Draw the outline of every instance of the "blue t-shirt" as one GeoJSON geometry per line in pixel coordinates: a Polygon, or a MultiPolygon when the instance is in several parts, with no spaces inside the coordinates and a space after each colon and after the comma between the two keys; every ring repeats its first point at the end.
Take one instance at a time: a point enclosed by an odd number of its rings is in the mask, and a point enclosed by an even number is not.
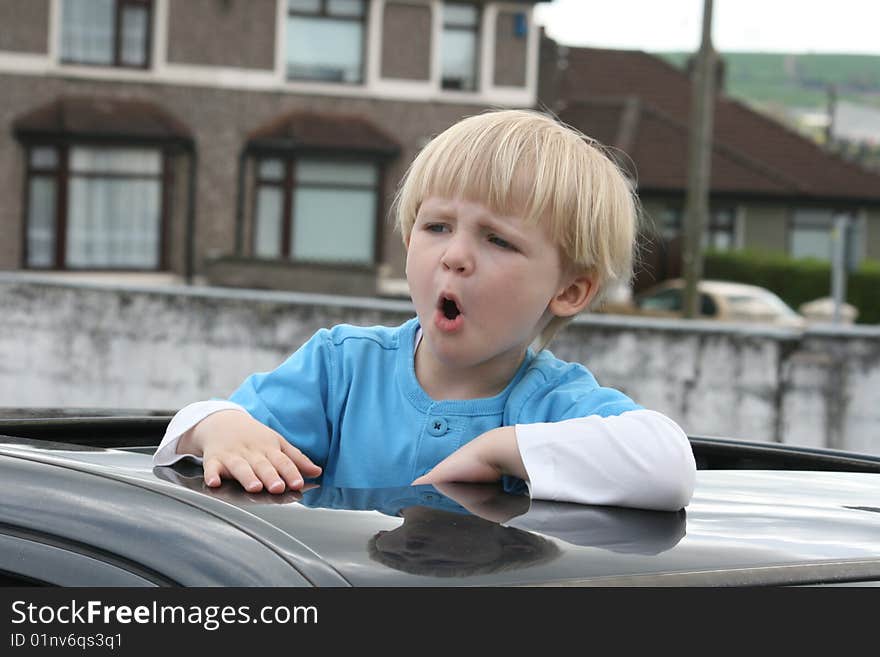
{"type": "Polygon", "coordinates": [[[537,354],[530,351],[506,388],[495,397],[466,400],[433,400],[420,386],[414,370],[414,343],[419,325],[416,317],[397,327],[361,327],[342,325],[320,330],[274,371],[249,376],[229,399],[243,406],[254,418],[277,431],[324,469],[323,477],[335,486],[360,488],[406,486],[470,440],[493,428],[529,423],[557,421],[592,415],[609,416],[643,408],[617,390],[600,387],[591,373],[580,364],[564,362],[545,349],[537,354]]]}

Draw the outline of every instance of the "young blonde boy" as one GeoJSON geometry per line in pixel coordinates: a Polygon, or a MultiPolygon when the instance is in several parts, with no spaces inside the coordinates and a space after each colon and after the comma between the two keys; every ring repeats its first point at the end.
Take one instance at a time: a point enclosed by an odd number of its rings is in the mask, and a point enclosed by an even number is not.
{"type": "Polygon", "coordinates": [[[635,198],[626,178],[589,138],[537,111],[492,111],[464,119],[434,138],[413,161],[395,200],[396,221],[407,249],[406,274],[417,317],[396,328],[340,326],[321,330],[273,372],[250,375],[228,401],[200,401],[181,410],[171,422],[153,462],[165,466],[187,455],[203,459],[206,485],[219,486],[223,478],[237,479],[248,491],[301,489],[304,479],[319,476],[341,487],[380,487],[458,481],[493,481],[508,475],[525,480],[533,498],[677,511],[691,500],[695,476],[694,458],[686,436],[670,418],[641,407],[617,390],[601,387],[584,366],[559,360],[544,348],[564,323],[599,299],[608,286],[630,278],[637,219],[635,198]]]}

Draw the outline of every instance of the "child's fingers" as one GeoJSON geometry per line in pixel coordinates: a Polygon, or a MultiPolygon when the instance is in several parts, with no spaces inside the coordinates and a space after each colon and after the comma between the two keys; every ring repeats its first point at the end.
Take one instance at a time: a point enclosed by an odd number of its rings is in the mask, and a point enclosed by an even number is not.
{"type": "Polygon", "coordinates": [[[247,491],[252,493],[261,491],[263,487],[263,483],[257,475],[249,462],[241,456],[232,456],[226,460],[224,464],[230,476],[238,481],[247,491]]]}
{"type": "Polygon", "coordinates": [[[203,466],[205,484],[210,487],[218,487],[221,483],[221,473],[225,470],[222,465],[219,459],[215,458],[204,459],[203,466]]]}
{"type": "Polygon", "coordinates": [[[303,476],[310,477],[315,477],[321,474],[322,468],[314,463],[302,452],[284,439],[281,439],[280,444],[282,452],[290,458],[303,476]]]}
{"type": "Polygon", "coordinates": [[[269,455],[265,456],[261,455],[255,457],[251,462],[251,466],[254,472],[268,492],[275,494],[283,493],[286,489],[285,481],[279,473],[276,467],[269,459],[269,455]]]}
{"type": "MultiPolygon", "coordinates": [[[[267,457],[274,467],[280,477],[287,485],[291,490],[300,490],[303,486],[303,477],[299,470],[289,457],[281,451],[268,454],[267,457]]],[[[269,492],[275,492],[271,487],[269,492]]],[[[278,492],[283,492],[283,488],[277,492],[278,492]]]]}
{"type": "Polygon", "coordinates": [[[442,461],[426,474],[414,480],[411,485],[434,484],[440,482],[490,482],[500,480],[500,473],[494,468],[475,459],[470,458],[464,453],[456,452],[442,461]]]}

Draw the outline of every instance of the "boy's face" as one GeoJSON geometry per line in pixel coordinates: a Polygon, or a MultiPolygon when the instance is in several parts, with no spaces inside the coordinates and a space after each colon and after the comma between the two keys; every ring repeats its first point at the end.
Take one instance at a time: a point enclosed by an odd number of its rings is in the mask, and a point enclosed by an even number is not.
{"type": "Polygon", "coordinates": [[[496,215],[478,202],[431,197],[422,202],[407,245],[406,272],[412,298],[421,324],[426,344],[437,361],[454,368],[467,368],[507,359],[516,366],[530,343],[552,317],[547,305],[564,284],[560,253],[542,226],[527,224],[521,217],[496,215]]]}

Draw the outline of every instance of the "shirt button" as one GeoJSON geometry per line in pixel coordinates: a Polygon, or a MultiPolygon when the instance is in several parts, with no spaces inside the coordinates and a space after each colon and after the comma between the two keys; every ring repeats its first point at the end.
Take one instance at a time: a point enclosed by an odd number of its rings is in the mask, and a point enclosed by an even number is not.
{"type": "Polygon", "coordinates": [[[445,418],[439,417],[433,417],[428,419],[428,432],[434,436],[440,436],[445,434],[448,430],[448,424],[445,418]]]}

